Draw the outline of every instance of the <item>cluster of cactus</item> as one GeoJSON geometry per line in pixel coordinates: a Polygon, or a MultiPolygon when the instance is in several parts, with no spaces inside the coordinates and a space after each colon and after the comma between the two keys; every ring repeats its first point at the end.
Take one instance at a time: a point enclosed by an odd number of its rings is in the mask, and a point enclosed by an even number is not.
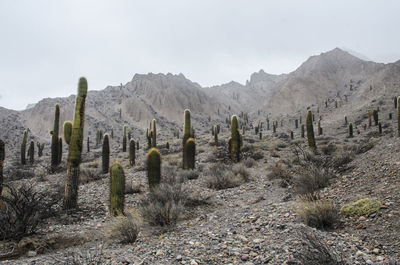
{"type": "Polygon", "coordinates": [[[122,151],[125,152],[126,152],[127,148],[127,127],[125,124],[123,127],[123,132],[122,147],[122,151]]]}
{"type": "Polygon", "coordinates": [[[242,137],[239,130],[239,123],[238,119],[236,115],[233,115],[231,119],[231,135],[228,142],[228,147],[230,154],[232,162],[236,163],[240,161],[240,151],[242,144],[242,137]]]}
{"type": "Polygon", "coordinates": [[[110,148],[109,139],[109,135],[106,133],[104,136],[103,140],[102,151],[102,170],[103,174],[107,173],[109,171],[110,155],[110,148]]]}
{"type": "Polygon", "coordinates": [[[5,143],[0,138],[0,195],[2,194],[3,182],[3,171],[4,167],[5,153],[5,143]]]}
{"type": "Polygon", "coordinates": [[[147,171],[147,177],[150,190],[153,190],[156,186],[160,184],[161,180],[161,156],[160,151],[156,148],[151,148],[148,152],[146,159],[147,171]]]}
{"type": "Polygon", "coordinates": [[[56,170],[54,169],[59,165],[60,161],[59,156],[59,145],[60,147],[59,138],[59,125],[60,111],[60,107],[57,103],[55,106],[55,112],[54,125],[53,130],[49,133],[52,135],[51,142],[51,166],[52,170],[56,170]]]}
{"type": "Polygon", "coordinates": [[[191,115],[190,110],[186,109],[184,112],[184,126],[183,143],[182,141],[183,147],[183,152],[182,165],[183,169],[194,169],[195,165],[195,149],[194,130],[192,126],[191,125],[191,115]]]}
{"type": "Polygon", "coordinates": [[[316,144],[314,134],[312,118],[312,111],[310,110],[307,111],[306,126],[307,132],[308,144],[310,149],[315,150],[316,148],[316,144]]]}
{"type": "Polygon", "coordinates": [[[88,87],[86,79],[82,77],[79,81],[78,88],[78,93],[76,99],[75,108],[72,131],[68,155],[67,172],[65,184],[64,207],[66,209],[71,209],[77,207],[78,194],[79,174],[79,168],[81,161],[81,156],[83,144],[83,136],[85,117],[85,104],[87,93],[88,87]]]}
{"type": "Polygon", "coordinates": [[[131,166],[135,165],[135,149],[136,145],[135,144],[135,140],[133,139],[131,139],[129,143],[129,158],[130,164],[131,166]]]}
{"type": "Polygon", "coordinates": [[[43,154],[44,146],[46,145],[43,143],[36,142],[38,143],[36,143],[38,152],[38,157],[41,157],[43,154]]]}
{"type": "Polygon", "coordinates": [[[23,139],[21,145],[21,163],[22,165],[26,165],[26,150],[27,142],[28,132],[26,129],[23,134],[23,139]]]}
{"type": "Polygon", "coordinates": [[[115,161],[110,168],[110,204],[109,206],[110,214],[114,216],[121,215],[125,214],[124,213],[124,208],[125,186],[125,176],[124,171],[122,167],[119,163],[118,161],[115,161]]]}

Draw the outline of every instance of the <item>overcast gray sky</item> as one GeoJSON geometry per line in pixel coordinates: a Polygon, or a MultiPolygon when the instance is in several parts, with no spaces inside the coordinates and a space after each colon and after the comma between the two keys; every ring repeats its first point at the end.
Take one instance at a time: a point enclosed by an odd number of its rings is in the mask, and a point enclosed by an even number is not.
{"type": "Polygon", "coordinates": [[[219,84],[233,80],[244,83],[251,73],[262,69],[270,73],[286,73],[294,70],[310,56],[339,47],[354,50],[377,62],[392,62],[400,59],[400,0],[380,0],[285,1],[249,0],[161,0],[157,1],[101,0],[0,0],[0,106],[15,109],[24,109],[28,103],[34,103],[45,97],[68,96],[75,93],[79,76],[87,77],[90,90],[100,90],[109,85],[116,85],[130,81],[135,73],[161,72],[182,73],[188,78],[204,86],[219,84]]]}

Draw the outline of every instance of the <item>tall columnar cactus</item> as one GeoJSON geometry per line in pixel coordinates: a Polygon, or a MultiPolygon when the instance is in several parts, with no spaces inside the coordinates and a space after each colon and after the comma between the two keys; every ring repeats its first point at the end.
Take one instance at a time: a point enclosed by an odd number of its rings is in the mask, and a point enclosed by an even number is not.
{"type": "Polygon", "coordinates": [[[90,150],[90,139],[91,138],[87,137],[87,151],[89,154],[90,150]]]}
{"type": "Polygon", "coordinates": [[[306,124],[307,134],[309,148],[313,149],[314,150],[316,149],[316,145],[315,140],[313,127],[312,116],[312,112],[313,111],[309,110],[307,112],[306,124]]]}
{"type": "Polygon", "coordinates": [[[348,126],[348,131],[349,137],[353,137],[353,126],[351,122],[350,122],[348,126]]]}
{"type": "Polygon", "coordinates": [[[305,127],[303,123],[301,126],[301,137],[304,138],[305,136],[305,128],[303,127],[305,127]]]}
{"type": "Polygon", "coordinates": [[[109,170],[110,158],[110,148],[109,139],[109,135],[106,133],[104,136],[103,140],[102,151],[102,171],[105,175],[109,170]]]}
{"type": "Polygon", "coordinates": [[[63,137],[59,137],[58,146],[58,159],[59,159],[58,163],[60,164],[62,161],[63,144],[62,138],[63,137]]]}
{"type": "Polygon", "coordinates": [[[397,98],[398,104],[397,104],[398,120],[398,136],[400,136],[400,97],[397,98]]]}
{"type": "Polygon", "coordinates": [[[114,131],[112,127],[111,129],[111,137],[113,140],[114,136],[114,131]]]}
{"type": "Polygon", "coordinates": [[[293,131],[290,131],[290,137],[292,141],[294,139],[294,135],[293,131]]]}
{"type": "Polygon", "coordinates": [[[148,152],[146,159],[147,169],[147,174],[148,182],[150,190],[151,190],[159,184],[160,184],[161,178],[161,156],[160,151],[156,148],[151,148],[148,152]]]}
{"type": "Polygon", "coordinates": [[[39,157],[41,157],[43,154],[43,150],[45,145],[43,142],[42,144],[38,142],[37,141],[38,156],[39,157]]]}
{"type": "Polygon", "coordinates": [[[148,145],[148,149],[152,148],[151,147],[151,134],[149,130],[150,129],[146,129],[146,137],[148,145]]]}
{"type": "Polygon", "coordinates": [[[186,163],[183,168],[186,169],[194,169],[195,167],[195,140],[194,138],[190,138],[186,141],[185,146],[185,152],[187,156],[185,160],[186,162],[186,163]]]}
{"type": "Polygon", "coordinates": [[[136,143],[136,150],[139,150],[139,140],[137,140],[136,143]]]}
{"type": "Polygon", "coordinates": [[[378,124],[379,118],[378,114],[378,110],[373,110],[373,116],[375,124],[376,127],[378,124]]]}
{"type": "Polygon", "coordinates": [[[136,147],[134,139],[131,139],[129,145],[129,158],[130,164],[131,166],[135,165],[135,147],[136,147]]]}
{"type": "Polygon", "coordinates": [[[346,115],[345,117],[345,125],[349,124],[348,123],[348,120],[346,115]]]}
{"type": "Polygon", "coordinates": [[[218,131],[218,127],[216,126],[213,127],[214,133],[214,142],[217,147],[218,145],[218,136],[219,132],[218,131]]]}
{"type": "Polygon", "coordinates": [[[83,137],[85,117],[85,104],[87,93],[88,87],[87,80],[83,77],[79,79],[78,89],[78,93],[76,99],[75,109],[72,132],[68,155],[67,170],[66,180],[65,184],[64,207],[66,209],[72,209],[77,207],[78,194],[79,174],[79,168],[81,161],[81,156],[83,145],[84,138],[83,137]]]}
{"type": "Polygon", "coordinates": [[[29,157],[29,161],[31,165],[34,163],[34,149],[35,145],[33,140],[31,140],[28,151],[29,157]]]}
{"type": "Polygon", "coordinates": [[[396,110],[398,105],[398,101],[397,97],[392,98],[394,99],[394,107],[396,110]]]}
{"type": "Polygon", "coordinates": [[[157,135],[156,137],[157,133],[156,126],[156,121],[154,118],[152,121],[152,133],[153,131],[152,138],[152,147],[157,147],[156,141],[157,135]]]}
{"type": "Polygon", "coordinates": [[[3,182],[3,172],[5,156],[5,143],[0,138],[0,195],[2,194],[3,182]]]}
{"type": "Polygon", "coordinates": [[[368,127],[371,127],[372,125],[372,112],[369,108],[367,111],[368,115],[368,127]]]}
{"type": "Polygon", "coordinates": [[[70,143],[72,132],[72,122],[70,121],[65,121],[63,125],[63,131],[64,139],[66,144],[69,145],[70,143]]]}
{"type": "Polygon", "coordinates": [[[110,212],[111,215],[115,216],[124,214],[124,207],[125,185],[125,178],[124,171],[122,167],[119,163],[118,161],[115,161],[110,168],[110,204],[109,208],[110,212]]]}
{"type": "Polygon", "coordinates": [[[58,147],[59,149],[59,125],[60,111],[60,107],[57,103],[55,106],[55,113],[54,124],[53,129],[51,133],[52,134],[51,145],[51,168],[54,170],[57,166],[59,163],[59,157],[58,159],[59,152],[58,147]]]}
{"type": "Polygon", "coordinates": [[[126,152],[127,148],[127,127],[128,126],[124,125],[123,130],[123,142],[122,140],[123,144],[122,142],[123,148],[122,148],[123,150],[121,151],[126,152]]]}
{"type": "Polygon", "coordinates": [[[234,163],[239,162],[240,160],[240,154],[241,140],[241,136],[239,130],[239,124],[238,119],[236,115],[233,115],[231,119],[231,131],[230,144],[231,158],[234,163]]]}
{"type": "Polygon", "coordinates": [[[298,119],[295,119],[295,128],[298,129],[298,119]]]}
{"type": "Polygon", "coordinates": [[[318,135],[322,135],[321,120],[318,120],[318,135]]]}
{"type": "Polygon", "coordinates": [[[182,166],[183,168],[186,164],[186,159],[187,157],[185,147],[186,141],[190,138],[191,134],[191,130],[192,126],[191,125],[191,114],[190,110],[186,109],[184,112],[184,124],[183,137],[183,141],[182,145],[183,149],[182,166]]]}
{"type": "Polygon", "coordinates": [[[22,165],[26,165],[26,152],[27,140],[28,132],[29,131],[25,130],[23,135],[23,139],[21,145],[21,163],[22,165]]]}
{"type": "Polygon", "coordinates": [[[382,126],[381,121],[378,121],[379,134],[382,134],[382,126]]]}

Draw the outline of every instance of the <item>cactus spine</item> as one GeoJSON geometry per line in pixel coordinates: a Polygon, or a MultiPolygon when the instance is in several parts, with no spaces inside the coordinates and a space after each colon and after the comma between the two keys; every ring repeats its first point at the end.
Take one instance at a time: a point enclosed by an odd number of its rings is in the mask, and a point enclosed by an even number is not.
{"type": "Polygon", "coordinates": [[[350,122],[348,126],[349,136],[350,138],[353,137],[353,126],[351,122],[350,122]]]}
{"type": "Polygon", "coordinates": [[[70,143],[72,132],[72,122],[70,121],[65,121],[63,125],[63,131],[64,139],[67,145],[71,144],[70,143]]]}
{"type": "Polygon", "coordinates": [[[186,160],[186,163],[183,168],[186,169],[194,169],[195,167],[195,140],[194,138],[190,138],[186,141],[185,146],[185,152],[187,156],[186,160]]]}
{"type": "Polygon", "coordinates": [[[51,167],[53,171],[57,166],[59,163],[59,157],[58,159],[59,152],[58,147],[59,149],[59,122],[60,112],[60,108],[59,104],[56,104],[55,107],[55,112],[54,125],[52,133],[51,146],[51,167]]]}
{"type": "Polygon", "coordinates": [[[32,165],[34,162],[34,149],[35,145],[33,140],[31,140],[28,151],[29,159],[30,164],[32,165]]]}
{"type": "Polygon", "coordinates": [[[3,182],[3,172],[5,156],[5,144],[0,138],[0,194],[2,194],[3,182]]]}
{"type": "Polygon", "coordinates": [[[28,132],[29,131],[25,130],[23,135],[23,139],[21,145],[21,163],[22,165],[26,165],[26,152],[27,138],[28,132]]]}
{"type": "Polygon", "coordinates": [[[152,121],[152,147],[157,147],[156,140],[156,133],[157,135],[156,126],[156,121],[154,118],[152,121]]]}
{"type": "Polygon", "coordinates": [[[125,186],[125,177],[124,172],[122,167],[117,160],[112,165],[110,169],[110,214],[114,216],[121,215],[124,213],[124,206],[125,186]]]}
{"type": "Polygon", "coordinates": [[[127,146],[127,127],[128,126],[124,125],[123,130],[123,150],[121,151],[126,152],[127,146]]]}
{"type": "Polygon", "coordinates": [[[151,148],[148,153],[146,158],[147,170],[147,174],[148,182],[150,190],[151,190],[159,184],[160,184],[161,178],[161,155],[158,149],[156,148],[151,148]]]}
{"type": "Polygon", "coordinates": [[[130,164],[132,167],[135,163],[135,143],[134,139],[132,139],[130,140],[129,149],[129,158],[130,164]]]}
{"type": "Polygon", "coordinates": [[[65,186],[64,205],[64,209],[71,209],[77,207],[78,192],[79,176],[79,168],[81,160],[81,156],[83,145],[84,140],[83,136],[85,117],[85,104],[87,93],[88,87],[87,80],[83,77],[79,79],[78,89],[78,93],[76,98],[75,109],[72,132],[68,156],[67,171],[65,186]]]}
{"type": "Polygon", "coordinates": [[[107,174],[105,173],[109,172],[110,156],[110,150],[109,139],[109,135],[106,133],[103,138],[102,153],[102,170],[103,174],[107,174]]]}
{"type": "Polygon", "coordinates": [[[316,145],[315,140],[313,127],[312,116],[312,111],[308,109],[307,114],[306,122],[307,134],[309,148],[313,149],[314,150],[316,149],[316,145]]]}
{"type": "Polygon", "coordinates": [[[241,136],[239,130],[239,124],[238,119],[236,115],[233,115],[231,119],[231,128],[230,147],[229,147],[231,154],[231,158],[234,163],[239,162],[240,160],[240,154],[241,140],[241,136]]]}

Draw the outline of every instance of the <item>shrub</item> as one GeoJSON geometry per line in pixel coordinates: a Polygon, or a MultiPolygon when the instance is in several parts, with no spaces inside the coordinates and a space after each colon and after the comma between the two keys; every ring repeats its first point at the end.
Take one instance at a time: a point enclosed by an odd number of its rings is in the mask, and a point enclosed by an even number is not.
{"type": "Polygon", "coordinates": [[[338,150],[334,152],[332,159],[332,166],[335,168],[344,168],[347,164],[351,162],[353,158],[353,153],[349,151],[346,151],[342,149],[338,149],[338,150]]]}
{"type": "Polygon", "coordinates": [[[178,177],[183,180],[190,180],[197,179],[199,177],[199,173],[198,171],[193,169],[194,170],[182,170],[178,172],[178,177]]]}
{"type": "Polygon", "coordinates": [[[326,169],[316,167],[312,165],[307,166],[309,167],[302,167],[299,172],[299,174],[294,180],[295,187],[298,194],[313,194],[317,191],[327,186],[328,186],[330,177],[330,172],[326,169]]]}
{"type": "Polygon", "coordinates": [[[309,226],[316,228],[327,229],[334,228],[335,224],[338,222],[339,218],[338,211],[336,207],[330,201],[324,200],[315,200],[310,196],[299,196],[299,201],[296,208],[296,212],[299,216],[302,221],[309,226]]]}
{"type": "Polygon", "coordinates": [[[128,194],[141,193],[141,186],[140,182],[132,181],[130,183],[126,183],[125,188],[125,194],[128,194]]]}
{"type": "Polygon", "coordinates": [[[251,154],[251,158],[255,160],[259,160],[263,158],[264,156],[263,152],[261,151],[256,151],[252,153],[251,154]]]}
{"type": "Polygon", "coordinates": [[[380,209],[381,203],[380,201],[374,200],[369,198],[365,198],[357,201],[355,203],[347,204],[342,207],[340,211],[340,213],[346,216],[352,216],[350,217],[367,215],[371,213],[376,212],[380,209]]]}
{"type": "Polygon", "coordinates": [[[278,179],[282,180],[281,181],[281,186],[283,187],[287,187],[287,186],[292,184],[293,180],[293,178],[291,174],[286,170],[285,166],[281,163],[276,163],[276,164],[270,167],[270,172],[268,175],[269,180],[278,179]]]}
{"type": "Polygon", "coordinates": [[[247,171],[246,167],[241,163],[233,166],[232,170],[233,174],[241,178],[244,182],[248,182],[250,179],[250,174],[248,170],[247,171]]]}
{"type": "Polygon", "coordinates": [[[233,171],[229,170],[227,166],[220,164],[213,164],[209,169],[207,173],[206,182],[208,188],[216,189],[218,190],[232,188],[236,187],[240,185],[245,182],[245,181],[244,177],[240,174],[234,175],[233,171]]]}
{"type": "Polygon", "coordinates": [[[296,236],[301,242],[301,249],[294,252],[294,256],[299,262],[299,264],[316,265],[349,265],[345,262],[343,257],[339,256],[339,254],[326,243],[326,240],[319,238],[316,234],[309,230],[304,227],[297,228],[296,236]]]}
{"type": "Polygon", "coordinates": [[[0,197],[1,202],[0,217],[0,236],[2,239],[13,238],[18,240],[27,235],[34,233],[42,218],[50,217],[54,212],[54,206],[61,201],[62,193],[50,191],[40,192],[34,189],[34,185],[31,183],[27,183],[27,184],[4,186],[3,193],[0,197]]]}
{"type": "Polygon", "coordinates": [[[175,225],[178,220],[184,209],[184,205],[187,195],[179,183],[172,184],[168,183],[161,183],[154,187],[147,197],[140,202],[140,209],[143,217],[146,221],[152,225],[167,226],[171,226],[175,225]]]}
{"type": "Polygon", "coordinates": [[[138,218],[134,216],[134,214],[133,213],[129,213],[125,216],[120,215],[114,218],[114,222],[113,226],[111,230],[111,236],[118,239],[121,243],[134,243],[138,237],[139,231],[138,218]]]}
{"type": "Polygon", "coordinates": [[[254,164],[256,163],[254,159],[252,158],[247,158],[245,159],[244,159],[242,163],[248,168],[251,168],[256,165],[254,164]]]}
{"type": "Polygon", "coordinates": [[[84,184],[101,179],[101,175],[97,169],[91,169],[87,168],[89,169],[82,169],[80,172],[79,180],[80,184],[84,184]]]}

